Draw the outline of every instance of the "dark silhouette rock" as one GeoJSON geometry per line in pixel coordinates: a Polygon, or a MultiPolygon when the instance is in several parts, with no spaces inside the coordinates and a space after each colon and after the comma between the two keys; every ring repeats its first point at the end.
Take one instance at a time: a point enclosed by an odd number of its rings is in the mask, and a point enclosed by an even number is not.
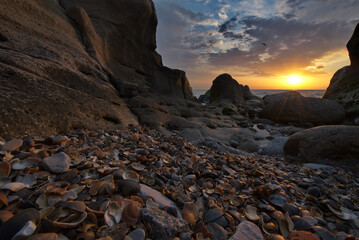
{"type": "Polygon", "coordinates": [[[354,33],[347,45],[351,62],[351,65],[342,68],[336,72],[331,80],[330,84],[325,93],[323,98],[333,100],[339,103],[344,107],[348,117],[353,119],[359,115],[359,23],[355,29],[354,33]]]}
{"type": "Polygon", "coordinates": [[[341,167],[346,166],[353,167],[359,170],[359,127],[353,126],[345,126],[336,125],[332,126],[321,126],[301,131],[294,134],[290,137],[284,146],[284,150],[285,158],[290,161],[310,162],[314,163],[334,165],[341,166],[341,167]]]}
{"type": "Polygon", "coordinates": [[[234,104],[240,104],[245,102],[244,95],[244,89],[243,85],[241,85],[234,79],[233,79],[231,75],[227,74],[222,74],[217,77],[213,82],[210,91],[210,103],[221,100],[228,101],[234,104]]]}
{"type": "Polygon", "coordinates": [[[342,106],[334,101],[326,99],[304,97],[298,92],[292,91],[282,93],[264,96],[265,107],[260,113],[260,117],[269,119],[273,121],[286,123],[291,122],[304,123],[308,122],[319,125],[322,124],[330,124],[341,123],[345,117],[345,113],[342,106]]]}

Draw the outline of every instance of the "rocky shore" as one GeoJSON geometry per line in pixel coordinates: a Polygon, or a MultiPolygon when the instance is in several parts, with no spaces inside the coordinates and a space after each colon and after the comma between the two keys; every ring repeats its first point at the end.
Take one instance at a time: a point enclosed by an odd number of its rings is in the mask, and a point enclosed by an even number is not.
{"type": "Polygon", "coordinates": [[[217,152],[207,147],[198,147],[175,134],[167,136],[153,130],[133,125],[124,129],[108,132],[99,130],[91,132],[84,131],[47,137],[30,137],[8,141],[1,140],[0,191],[1,206],[0,217],[0,232],[3,239],[112,239],[141,240],[148,239],[253,239],[356,239],[359,235],[359,179],[357,173],[321,164],[292,164],[279,157],[245,156],[217,152]]]}

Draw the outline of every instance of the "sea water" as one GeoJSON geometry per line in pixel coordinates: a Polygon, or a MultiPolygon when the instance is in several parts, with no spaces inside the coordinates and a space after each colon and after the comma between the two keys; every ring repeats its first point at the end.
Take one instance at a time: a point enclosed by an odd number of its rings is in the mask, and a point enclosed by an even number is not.
{"type": "MultiPolygon", "coordinates": [[[[297,91],[302,95],[306,97],[309,97],[322,98],[325,92],[325,90],[295,90],[297,91]]],[[[259,97],[263,97],[266,95],[275,94],[285,92],[290,90],[251,90],[251,91],[254,95],[259,97]]],[[[198,98],[201,95],[206,94],[204,93],[208,90],[193,90],[193,94],[198,98]]]]}

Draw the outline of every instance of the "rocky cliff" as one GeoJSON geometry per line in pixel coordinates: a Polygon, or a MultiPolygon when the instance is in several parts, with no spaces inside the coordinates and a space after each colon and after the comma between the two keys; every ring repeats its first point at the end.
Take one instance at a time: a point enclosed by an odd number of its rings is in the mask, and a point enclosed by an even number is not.
{"type": "Polygon", "coordinates": [[[28,1],[16,0],[12,1],[0,0],[0,57],[0,116],[1,120],[0,133],[3,137],[28,134],[41,135],[81,128],[93,129],[98,128],[110,128],[124,126],[130,123],[138,123],[138,116],[132,112],[124,101],[138,95],[147,96],[159,94],[180,99],[192,99],[193,95],[184,71],[170,69],[163,66],[160,55],[156,51],[156,32],[157,18],[153,2],[149,0],[107,0],[103,1],[87,0],[48,0],[28,1]]]}
{"type": "Polygon", "coordinates": [[[343,105],[349,118],[354,118],[359,116],[359,23],[355,29],[353,35],[349,41],[347,47],[349,54],[351,65],[344,67],[336,72],[331,80],[330,84],[323,98],[334,100],[343,105]]]}

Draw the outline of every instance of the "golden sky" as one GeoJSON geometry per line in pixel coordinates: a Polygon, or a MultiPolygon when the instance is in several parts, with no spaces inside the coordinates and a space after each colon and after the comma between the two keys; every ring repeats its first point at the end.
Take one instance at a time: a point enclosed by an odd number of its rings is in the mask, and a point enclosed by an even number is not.
{"type": "Polygon", "coordinates": [[[359,19],[359,0],[333,0],[329,1],[317,0],[201,0],[154,0],[159,22],[157,32],[157,50],[162,56],[163,62],[167,67],[185,70],[190,83],[193,89],[209,89],[217,76],[223,73],[228,73],[241,84],[247,85],[252,89],[326,89],[334,73],[341,68],[350,64],[346,44],[350,38],[359,19]],[[290,84],[288,78],[297,76],[296,80],[297,84],[290,84]]]}

